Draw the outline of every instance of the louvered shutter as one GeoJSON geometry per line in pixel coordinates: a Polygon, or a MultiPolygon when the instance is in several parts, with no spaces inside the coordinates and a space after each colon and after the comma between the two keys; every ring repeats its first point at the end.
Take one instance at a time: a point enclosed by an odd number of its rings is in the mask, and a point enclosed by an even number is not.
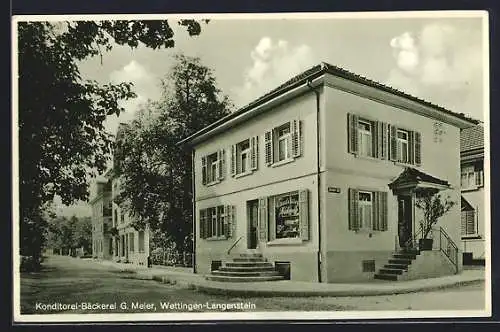
{"type": "Polygon", "coordinates": [[[379,153],[379,145],[378,147],[379,142],[378,138],[379,130],[378,122],[374,121],[376,122],[371,122],[372,132],[372,139],[371,143],[372,147],[372,157],[373,157],[377,158],[379,153]]]}
{"type": "Polygon", "coordinates": [[[349,221],[348,219],[349,230],[355,230],[355,231],[359,229],[358,207],[358,190],[356,189],[349,188],[349,194],[348,192],[349,206],[348,205],[349,213],[349,221]]]}
{"type": "Polygon", "coordinates": [[[397,161],[397,127],[393,126],[394,125],[389,125],[389,136],[390,148],[390,152],[389,159],[392,161],[397,161]]]}
{"type": "Polygon", "coordinates": [[[385,231],[387,230],[388,222],[388,209],[387,192],[377,192],[378,198],[377,202],[378,208],[378,223],[379,227],[378,230],[381,231],[385,231]]]}
{"type": "Polygon", "coordinates": [[[222,149],[218,151],[218,178],[219,180],[223,180],[226,172],[225,152],[225,151],[226,150],[222,149]]]}
{"type": "Polygon", "coordinates": [[[476,180],[476,184],[479,188],[480,187],[484,185],[484,171],[482,170],[478,170],[480,171],[475,172],[476,180]]]}
{"type": "Polygon", "coordinates": [[[250,138],[250,142],[251,160],[251,170],[257,170],[258,166],[258,136],[255,136],[250,138]]]}
{"type": "Polygon", "coordinates": [[[415,153],[415,132],[411,131],[408,131],[408,163],[411,164],[415,164],[415,157],[414,159],[415,153]]]}
{"type": "Polygon", "coordinates": [[[380,230],[379,211],[379,197],[378,192],[374,192],[372,196],[372,225],[371,229],[376,231],[380,230]]]}
{"type": "Polygon", "coordinates": [[[418,132],[414,132],[414,150],[415,154],[414,161],[417,166],[420,166],[421,164],[421,134],[418,132]]]}
{"type": "Polygon", "coordinates": [[[300,156],[301,154],[301,129],[300,131],[301,121],[299,120],[293,120],[292,122],[291,120],[292,141],[292,156],[295,158],[300,156]]]}
{"type": "Polygon", "coordinates": [[[205,239],[206,237],[206,226],[205,228],[206,222],[206,211],[205,209],[201,209],[200,211],[199,226],[200,239],[205,239]]]}
{"type": "Polygon", "coordinates": [[[308,190],[300,190],[299,193],[299,216],[300,234],[300,238],[305,241],[310,240],[309,212],[309,207],[308,190]]]}
{"type": "Polygon", "coordinates": [[[388,159],[388,143],[387,139],[388,135],[388,127],[387,123],[381,122],[379,122],[378,125],[379,129],[378,131],[379,149],[378,158],[383,159],[388,159]]]}
{"type": "Polygon", "coordinates": [[[202,184],[207,184],[207,159],[205,156],[201,158],[202,162],[202,184]]]}
{"type": "Polygon", "coordinates": [[[358,152],[358,116],[354,114],[348,114],[348,152],[353,154],[357,154],[358,152]]]}
{"type": "Polygon", "coordinates": [[[230,164],[231,172],[231,176],[235,176],[236,174],[236,145],[232,144],[234,145],[231,145],[231,157],[230,164]]]}
{"type": "Polygon", "coordinates": [[[461,211],[461,234],[463,235],[467,235],[467,217],[468,211],[464,210],[465,211],[461,211]]]}
{"type": "Polygon", "coordinates": [[[259,237],[260,241],[268,241],[268,201],[267,197],[264,197],[259,199],[259,216],[258,220],[259,224],[259,237]]]}
{"type": "Polygon", "coordinates": [[[267,166],[270,166],[273,162],[273,136],[272,131],[267,131],[265,134],[265,162],[267,166]]]}
{"type": "Polygon", "coordinates": [[[237,224],[236,215],[236,210],[235,206],[229,206],[230,210],[229,209],[230,219],[230,237],[235,237],[236,235],[237,224]]]}

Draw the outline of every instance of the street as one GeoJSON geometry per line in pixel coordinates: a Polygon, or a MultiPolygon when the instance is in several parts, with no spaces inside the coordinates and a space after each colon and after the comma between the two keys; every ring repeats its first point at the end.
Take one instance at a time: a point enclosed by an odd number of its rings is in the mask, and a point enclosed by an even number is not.
{"type": "Polygon", "coordinates": [[[122,272],[94,261],[62,256],[50,256],[45,260],[42,272],[21,274],[21,314],[75,313],[172,312],[197,312],[221,310],[221,304],[235,304],[227,311],[320,311],[385,310],[478,310],[484,309],[484,283],[433,291],[384,296],[350,297],[293,297],[293,301],[290,297],[232,297],[209,295],[177,285],[162,284],[154,281],[133,279],[129,272],[122,272]]]}

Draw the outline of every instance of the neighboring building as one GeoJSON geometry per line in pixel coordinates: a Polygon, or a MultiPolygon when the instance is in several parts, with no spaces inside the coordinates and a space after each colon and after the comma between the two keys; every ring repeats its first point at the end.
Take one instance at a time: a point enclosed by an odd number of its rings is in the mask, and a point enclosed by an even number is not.
{"type": "Polygon", "coordinates": [[[392,280],[458,273],[463,269],[459,244],[461,240],[460,226],[456,222],[460,217],[460,129],[469,127],[478,122],[430,103],[328,64],[322,63],[295,77],[259,99],[180,142],[192,146],[194,159],[194,192],[195,272],[205,274],[211,273],[238,280],[246,271],[273,268],[260,260],[265,259],[281,271],[288,271],[291,280],[317,282],[339,282],[366,281],[378,277],[392,280]],[[424,252],[416,257],[412,251],[403,257],[390,257],[402,248],[416,247],[422,214],[415,206],[415,198],[425,190],[446,193],[457,203],[440,221],[437,230],[433,233],[435,250],[424,252]],[[241,257],[232,263],[227,261],[239,255],[260,257],[257,264],[241,261],[241,257]],[[407,271],[414,259],[420,262],[407,271]]]}
{"type": "MultiPolygon", "coordinates": [[[[107,174],[112,184],[112,216],[113,238],[113,256],[114,260],[122,262],[148,266],[150,232],[147,224],[145,229],[136,229],[132,226],[134,218],[126,212],[125,206],[126,202],[121,202],[117,199],[121,191],[120,185],[121,179],[115,175],[111,169],[107,174]]],[[[120,139],[124,124],[120,124],[117,135],[117,139],[120,139]]]]}
{"type": "Polygon", "coordinates": [[[462,212],[461,221],[462,249],[464,253],[464,263],[470,263],[472,259],[484,261],[485,257],[485,227],[484,194],[484,129],[482,125],[472,127],[462,130],[460,142],[461,160],[461,187],[462,191],[461,208],[462,212]]]}
{"type": "Polygon", "coordinates": [[[92,254],[94,258],[103,259],[110,259],[112,255],[112,246],[111,237],[109,232],[111,227],[111,183],[105,179],[96,179],[91,188],[91,195],[89,200],[92,210],[92,254]]]}

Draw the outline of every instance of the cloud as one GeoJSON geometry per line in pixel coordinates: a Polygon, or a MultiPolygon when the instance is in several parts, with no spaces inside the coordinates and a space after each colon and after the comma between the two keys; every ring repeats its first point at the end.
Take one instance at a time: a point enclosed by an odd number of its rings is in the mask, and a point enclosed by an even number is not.
{"type": "Polygon", "coordinates": [[[242,106],[268,92],[284,82],[293,76],[313,66],[317,61],[310,47],[304,44],[291,47],[287,41],[283,40],[274,41],[268,37],[263,37],[249,54],[253,64],[244,70],[243,85],[234,88],[235,102],[236,106],[242,106]]]}
{"type": "Polygon", "coordinates": [[[122,101],[120,105],[125,108],[125,112],[118,117],[114,116],[110,116],[106,121],[105,125],[108,131],[115,134],[119,122],[127,122],[133,118],[139,106],[145,103],[150,99],[154,99],[158,98],[160,89],[158,84],[159,82],[157,76],[151,72],[142,64],[134,60],[132,60],[120,69],[110,73],[109,78],[112,83],[129,82],[133,82],[133,91],[136,93],[137,97],[126,101],[122,101]]]}
{"type": "Polygon", "coordinates": [[[387,84],[456,111],[468,114],[481,120],[483,116],[482,92],[483,54],[480,31],[439,23],[427,24],[417,33],[408,31],[391,39],[390,44],[393,50],[396,66],[390,73],[387,84]]]}

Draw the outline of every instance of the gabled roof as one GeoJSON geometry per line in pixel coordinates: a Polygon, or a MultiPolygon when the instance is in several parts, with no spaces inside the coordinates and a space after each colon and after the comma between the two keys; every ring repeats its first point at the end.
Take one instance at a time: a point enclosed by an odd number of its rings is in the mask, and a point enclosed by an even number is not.
{"type": "Polygon", "coordinates": [[[402,91],[367,78],[349,71],[340,67],[323,62],[293,77],[281,85],[241,108],[182,140],[177,144],[183,144],[214,129],[231,120],[276,97],[292,89],[318,77],[326,73],[387,92],[395,95],[400,96],[425,106],[430,107],[457,118],[475,124],[479,123],[479,121],[466,116],[462,113],[456,113],[443,107],[437,105],[423,99],[413,96],[402,91]]]}
{"type": "Polygon", "coordinates": [[[389,185],[390,188],[397,187],[403,184],[422,183],[422,182],[440,185],[443,186],[449,186],[449,182],[430,175],[414,168],[406,167],[402,173],[391,183],[389,185]]]}
{"type": "Polygon", "coordinates": [[[460,143],[460,151],[463,152],[478,149],[484,148],[484,127],[481,125],[471,127],[467,128],[461,130],[460,143]]]}

